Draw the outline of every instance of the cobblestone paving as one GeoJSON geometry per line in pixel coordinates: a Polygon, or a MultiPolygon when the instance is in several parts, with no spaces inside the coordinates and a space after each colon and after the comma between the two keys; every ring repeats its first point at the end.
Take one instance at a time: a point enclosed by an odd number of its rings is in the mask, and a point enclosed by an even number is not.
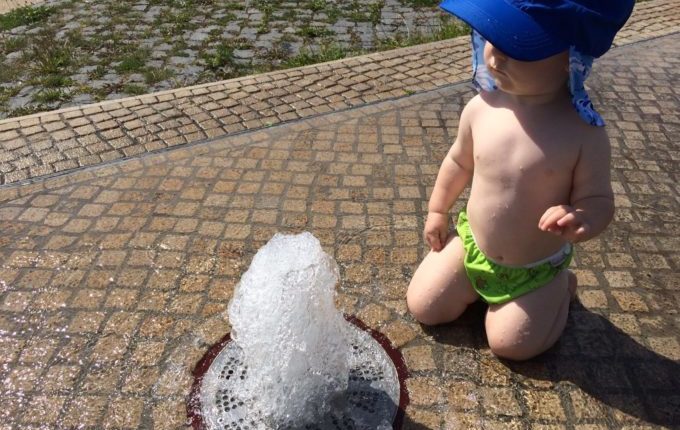
{"type": "MultiPolygon", "coordinates": [[[[364,56],[332,63],[232,80],[128,99],[0,121],[0,184],[14,183],[189,143],[194,143],[334,111],[339,111],[386,99],[392,99],[456,83],[470,76],[469,43],[466,37],[364,56]]],[[[680,31],[680,0],[656,0],[637,4],[633,16],[617,38],[616,44],[620,45],[680,31]]]]}
{"type": "Polygon", "coordinates": [[[352,2],[331,0],[301,0],[285,2],[268,0],[242,1],[195,0],[147,1],[127,1],[109,0],[93,2],[52,0],[50,12],[36,22],[0,32],[0,118],[9,117],[166,90],[269,71],[296,65],[315,63],[388,48],[459,35],[463,27],[451,16],[441,11],[432,0],[417,8],[411,0],[357,0],[352,2]]]}
{"type": "Polygon", "coordinates": [[[452,43],[436,43],[424,49],[417,47],[280,73],[268,74],[127,100],[14,120],[0,123],[0,183],[7,183],[136,155],[160,149],[259,128],[396,97],[460,81],[469,75],[468,41],[461,38],[452,43]]]}
{"type": "Polygon", "coordinates": [[[593,98],[606,119],[613,146],[613,179],[617,208],[615,220],[603,237],[578,245],[574,267],[581,286],[562,340],[543,356],[520,365],[497,360],[490,354],[483,332],[483,305],[474,306],[458,322],[437,328],[422,328],[406,313],[404,295],[410,276],[425,252],[421,237],[427,199],[440,163],[456,132],[460,110],[473,92],[463,84],[392,101],[173,150],[41,181],[39,185],[0,189],[0,353],[0,428],[185,428],[186,398],[192,384],[191,369],[212,344],[230,330],[224,311],[239,278],[255,252],[276,232],[312,231],[341,266],[338,306],[386,335],[403,354],[412,377],[407,382],[411,400],[404,428],[421,430],[482,429],[600,430],[680,428],[680,290],[680,198],[677,137],[680,131],[680,34],[618,48],[604,57],[592,76],[593,98]]]}

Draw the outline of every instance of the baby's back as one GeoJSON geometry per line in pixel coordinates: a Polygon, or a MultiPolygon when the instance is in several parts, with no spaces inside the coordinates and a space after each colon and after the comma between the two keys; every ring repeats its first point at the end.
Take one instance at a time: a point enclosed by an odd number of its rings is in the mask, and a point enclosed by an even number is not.
{"type": "Polygon", "coordinates": [[[575,112],[568,99],[542,106],[517,106],[502,93],[483,93],[469,103],[475,103],[471,126],[473,143],[474,171],[467,209],[471,228],[479,247],[489,258],[508,265],[524,265],[551,255],[565,244],[560,237],[541,231],[537,226],[541,217],[549,207],[569,203],[574,169],[578,160],[581,144],[588,140],[592,127],[585,124],[575,112]]]}

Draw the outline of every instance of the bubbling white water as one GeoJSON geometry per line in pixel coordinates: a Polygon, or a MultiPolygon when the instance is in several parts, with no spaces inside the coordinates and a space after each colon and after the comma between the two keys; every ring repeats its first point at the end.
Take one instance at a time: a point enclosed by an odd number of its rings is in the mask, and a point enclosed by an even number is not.
{"type": "Polygon", "coordinates": [[[297,426],[306,423],[313,423],[326,414],[348,386],[350,346],[348,326],[342,315],[334,306],[335,286],[339,277],[339,271],[334,259],[324,252],[318,240],[310,232],[297,235],[277,234],[257,252],[248,270],[242,277],[229,306],[229,317],[232,327],[232,339],[243,351],[243,362],[247,365],[248,377],[238,389],[244,391],[236,397],[251,399],[251,407],[261,413],[264,420],[274,427],[297,426]]]}

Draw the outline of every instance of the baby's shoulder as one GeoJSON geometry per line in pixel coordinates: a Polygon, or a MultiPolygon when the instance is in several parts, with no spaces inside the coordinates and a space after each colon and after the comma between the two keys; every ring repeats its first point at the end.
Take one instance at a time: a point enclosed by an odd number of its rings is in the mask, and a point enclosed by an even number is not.
{"type": "Polygon", "coordinates": [[[467,103],[464,107],[461,114],[461,120],[468,123],[472,123],[475,117],[479,116],[483,111],[489,108],[488,102],[483,98],[481,94],[477,94],[471,99],[467,103]]]}
{"type": "Polygon", "coordinates": [[[475,111],[488,108],[489,106],[488,96],[486,96],[482,93],[478,93],[471,99],[468,102],[464,108],[464,110],[475,111]]]}
{"type": "Polygon", "coordinates": [[[605,127],[595,126],[588,124],[577,115],[575,115],[575,119],[571,121],[568,127],[572,137],[582,145],[586,145],[592,147],[597,147],[608,148],[610,144],[608,135],[606,131],[605,127]]]}

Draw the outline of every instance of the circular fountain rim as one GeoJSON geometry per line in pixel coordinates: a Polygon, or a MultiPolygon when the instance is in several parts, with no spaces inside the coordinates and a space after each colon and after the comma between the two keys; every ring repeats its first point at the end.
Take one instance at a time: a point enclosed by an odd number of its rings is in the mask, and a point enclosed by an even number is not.
{"type": "MultiPolygon", "coordinates": [[[[410,377],[402,355],[391,343],[385,335],[367,325],[356,316],[343,314],[346,321],[354,325],[363,331],[371,335],[380,345],[388,355],[393,363],[397,372],[399,383],[399,403],[393,425],[394,430],[402,429],[405,411],[409,403],[409,397],[405,381],[410,377]]],[[[203,378],[215,359],[231,340],[230,331],[213,345],[199,361],[192,372],[194,378],[187,403],[187,415],[194,430],[205,430],[200,403],[200,389],[203,378]]]]}

